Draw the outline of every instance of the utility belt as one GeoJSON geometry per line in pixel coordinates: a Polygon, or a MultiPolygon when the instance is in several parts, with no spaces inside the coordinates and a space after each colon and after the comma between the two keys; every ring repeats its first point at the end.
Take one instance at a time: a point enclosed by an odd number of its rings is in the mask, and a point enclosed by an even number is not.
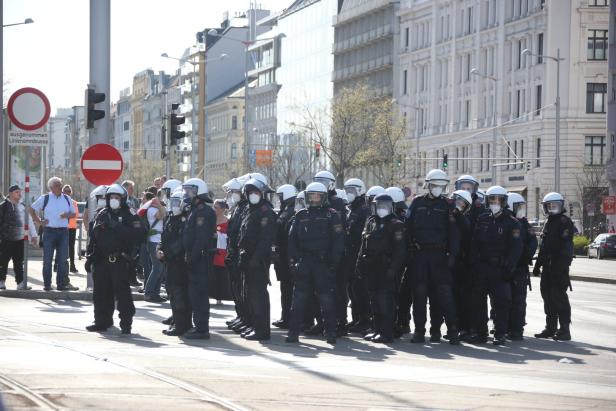
{"type": "Polygon", "coordinates": [[[125,252],[112,252],[110,253],[101,253],[104,254],[97,258],[97,260],[106,262],[111,263],[115,263],[128,262],[132,261],[132,260],[129,254],[125,252]]]}

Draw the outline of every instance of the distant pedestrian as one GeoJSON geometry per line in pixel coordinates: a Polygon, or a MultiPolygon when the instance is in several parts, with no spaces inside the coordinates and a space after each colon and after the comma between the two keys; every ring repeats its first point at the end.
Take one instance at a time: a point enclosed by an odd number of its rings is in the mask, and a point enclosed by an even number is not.
{"type": "Polygon", "coordinates": [[[142,210],[147,220],[148,234],[147,249],[150,261],[151,269],[144,288],[145,300],[151,302],[163,302],[167,301],[159,295],[162,281],[163,270],[163,266],[157,257],[156,252],[158,246],[161,240],[161,234],[163,230],[163,221],[166,215],[166,211],[159,199],[155,197],[149,202],[143,205],[139,214],[142,215],[142,210]]]}
{"type": "MultiPolygon", "coordinates": [[[[79,212],[78,205],[76,200],[72,199],[73,208],[75,215],[69,219],[69,223],[68,227],[69,231],[69,272],[73,273],[77,273],[78,271],[75,265],[75,246],[77,226],[77,221],[79,217],[79,212]]],[[[63,188],[63,194],[64,194],[70,197],[72,196],[72,187],[69,185],[65,185],[63,188]]]]}
{"type": "Polygon", "coordinates": [[[616,230],[614,226],[615,225],[611,225],[609,231],[610,234],[612,234],[616,233],[616,230]]]}
{"type": "Polygon", "coordinates": [[[213,270],[212,281],[209,294],[210,298],[215,299],[217,304],[221,305],[223,300],[232,300],[229,273],[225,264],[225,258],[227,254],[227,239],[228,219],[225,214],[228,210],[227,202],[223,199],[218,199],[214,201],[214,210],[216,214],[216,235],[215,252],[213,262],[213,270]]]}
{"type": "MultiPolygon", "coordinates": [[[[8,262],[12,259],[14,272],[18,290],[24,290],[29,289],[23,281],[24,269],[23,271],[24,251],[24,220],[27,214],[24,204],[20,202],[22,195],[21,189],[18,185],[14,185],[9,188],[8,197],[0,203],[0,289],[6,289],[5,283],[7,274],[8,262]]],[[[28,225],[30,238],[33,245],[38,245],[38,235],[31,217],[28,215],[28,225]]]]}
{"type": "Polygon", "coordinates": [[[136,212],[136,211],[139,207],[139,201],[138,199],[134,197],[134,187],[135,185],[133,181],[129,180],[124,180],[121,185],[127,192],[127,204],[131,210],[131,211],[136,212]]]}
{"type": "Polygon", "coordinates": [[[57,290],[62,291],[74,291],[79,289],[70,284],[68,277],[68,266],[67,262],[69,242],[69,234],[68,229],[69,219],[75,216],[71,198],[62,193],[62,180],[57,177],[53,177],[48,180],[49,193],[40,196],[32,205],[29,210],[31,216],[38,225],[43,227],[43,268],[44,290],[51,291],[52,269],[52,264],[54,253],[58,254],[59,267],[56,278],[57,290]]]}

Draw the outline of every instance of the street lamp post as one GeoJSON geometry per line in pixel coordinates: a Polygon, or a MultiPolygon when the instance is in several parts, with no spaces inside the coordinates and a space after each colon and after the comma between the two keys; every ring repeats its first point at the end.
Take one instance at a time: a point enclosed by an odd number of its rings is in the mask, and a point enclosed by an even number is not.
{"type": "MultiPolygon", "coordinates": [[[[415,189],[417,194],[419,191],[419,178],[420,174],[419,169],[420,164],[419,155],[419,136],[420,134],[416,125],[415,130],[415,189]]],[[[396,98],[392,99],[392,103],[414,110],[416,119],[417,124],[417,113],[422,109],[416,106],[403,104],[396,98]]]]}
{"type": "Polygon", "coordinates": [[[555,119],[555,169],[554,173],[555,187],[555,192],[560,192],[560,62],[565,59],[560,57],[560,48],[557,48],[557,53],[556,57],[545,55],[539,55],[532,53],[529,49],[525,49],[522,51],[522,55],[526,54],[537,57],[550,59],[556,62],[557,66],[556,80],[555,119]]]}
{"type": "Polygon", "coordinates": [[[497,185],[497,175],[496,162],[497,154],[496,156],[497,136],[497,123],[498,117],[496,113],[497,111],[497,92],[498,88],[497,83],[497,78],[492,76],[487,75],[480,72],[475,68],[471,68],[471,74],[482,78],[487,79],[494,81],[494,91],[493,116],[493,124],[492,147],[492,151],[491,156],[492,160],[491,169],[491,185],[497,185]]]}

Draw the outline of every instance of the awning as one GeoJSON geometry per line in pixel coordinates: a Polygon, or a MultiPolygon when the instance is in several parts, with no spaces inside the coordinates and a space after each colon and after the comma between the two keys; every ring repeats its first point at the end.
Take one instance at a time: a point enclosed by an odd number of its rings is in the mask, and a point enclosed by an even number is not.
{"type": "Polygon", "coordinates": [[[512,186],[510,187],[504,187],[508,192],[523,193],[521,192],[527,191],[527,186],[512,186]]]}

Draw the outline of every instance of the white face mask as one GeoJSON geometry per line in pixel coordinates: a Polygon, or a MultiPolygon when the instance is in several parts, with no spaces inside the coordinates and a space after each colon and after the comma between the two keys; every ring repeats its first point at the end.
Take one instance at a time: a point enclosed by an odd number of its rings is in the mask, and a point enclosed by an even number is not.
{"type": "Polygon", "coordinates": [[[109,202],[110,208],[114,210],[119,209],[120,207],[120,200],[116,199],[110,199],[109,202]]]}
{"type": "Polygon", "coordinates": [[[102,208],[106,207],[106,200],[103,198],[97,200],[97,208],[102,208]]]}
{"type": "Polygon", "coordinates": [[[241,198],[240,194],[236,193],[232,193],[229,199],[229,201],[232,205],[236,204],[240,202],[241,198]]]}
{"type": "Polygon", "coordinates": [[[354,193],[348,193],[347,191],[347,197],[349,204],[353,202],[354,201],[356,197],[354,193]]]}
{"type": "Polygon", "coordinates": [[[171,209],[172,214],[176,216],[181,214],[182,212],[182,211],[181,207],[177,206],[172,206],[171,209]]]}
{"type": "Polygon", "coordinates": [[[518,210],[516,213],[516,218],[520,219],[525,217],[526,215],[525,210],[518,210]]]}
{"type": "Polygon", "coordinates": [[[434,186],[430,188],[430,192],[433,197],[440,197],[443,191],[443,188],[439,186],[434,186]]]}
{"type": "Polygon", "coordinates": [[[378,208],[376,211],[377,216],[381,218],[383,218],[390,214],[389,210],[381,208],[378,208]]]}
{"type": "Polygon", "coordinates": [[[492,213],[495,215],[501,212],[501,206],[496,204],[491,204],[489,207],[492,213]]]}
{"type": "Polygon", "coordinates": [[[249,202],[254,205],[258,204],[260,202],[261,198],[260,194],[252,193],[249,195],[249,202]]]}

